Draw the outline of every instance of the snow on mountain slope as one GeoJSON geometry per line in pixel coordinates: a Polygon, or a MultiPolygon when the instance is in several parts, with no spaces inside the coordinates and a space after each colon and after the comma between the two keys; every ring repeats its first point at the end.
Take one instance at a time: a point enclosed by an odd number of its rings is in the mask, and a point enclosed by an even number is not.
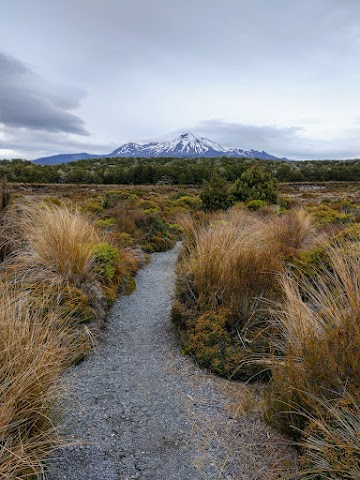
{"type": "Polygon", "coordinates": [[[196,136],[190,133],[186,133],[173,140],[165,142],[142,144],[129,143],[122,146],[115,150],[111,155],[113,157],[119,156],[128,157],[176,157],[185,158],[208,157],[217,157],[221,156],[275,159],[278,157],[270,155],[265,152],[260,152],[253,150],[244,150],[236,148],[232,148],[224,147],[217,143],[206,138],[196,136]]]}
{"type": "Polygon", "coordinates": [[[65,163],[82,159],[105,157],[127,157],[134,158],[138,157],[155,158],[159,157],[178,158],[196,158],[200,157],[211,158],[224,156],[229,157],[236,157],[256,158],[270,160],[276,160],[278,158],[263,151],[249,150],[243,150],[239,148],[235,148],[225,147],[213,141],[203,137],[198,137],[190,133],[184,133],[174,140],[156,143],[154,142],[142,144],[132,142],[123,145],[113,151],[112,153],[103,155],[91,155],[86,153],[78,154],[57,155],[52,157],[48,157],[35,160],[34,163],[41,164],[54,164],[65,163]]]}

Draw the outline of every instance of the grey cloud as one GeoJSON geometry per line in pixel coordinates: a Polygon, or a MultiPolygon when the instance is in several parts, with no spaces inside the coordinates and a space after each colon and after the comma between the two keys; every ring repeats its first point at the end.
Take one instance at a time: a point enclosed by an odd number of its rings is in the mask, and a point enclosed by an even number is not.
{"type": "Polygon", "coordinates": [[[252,148],[258,150],[264,150],[270,153],[281,156],[289,155],[294,150],[299,151],[299,149],[304,150],[304,142],[301,137],[302,127],[279,127],[271,125],[250,125],[226,122],[221,120],[214,119],[200,122],[193,128],[193,131],[201,135],[206,136],[217,141],[225,146],[237,147],[247,149],[252,148]]]}
{"type": "Polygon", "coordinates": [[[19,132],[2,140],[13,148],[33,158],[35,150],[46,150],[47,154],[77,150],[96,151],[85,142],[76,142],[72,134],[86,134],[84,122],[75,114],[83,92],[48,84],[15,56],[37,65],[46,76],[69,84],[69,80],[86,88],[87,98],[81,113],[99,145],[113,142],[115,149],[120,143],[150,136],[162,140],[164,134],[188,125],[186,129],[228,145],[266,150],[276,155],[290,158],[349,157],[359,155],[360,131],[343,132],[351,127],[359,106],[360,0],[304,0],[297,2],[286,0],[109,0],[65,0],[61,2],[2,0],[0,43],[13,57],[0,55],[0,121],[19,132]],[[225,119],[199,122],[211,118],[225,119]]]}
{"type": "Polygon", "coordinates": [[[9,126],[56,132],[65,132],[80,135],[88,135],[82,119],[67,110],[78,107],[80,91],[61,89],[48,84],[38,76],[29,68],[19,60],[0,52],[0,123],[9,126]]]}
{"type": "MultiPolygon", "coordinates": [[[[75,135],[63,132],[37,131],[35,136],[33,131],[29,129],[0,125],[0,152],[17,152],[16,157],[23,158],[31,160],[43,156],[53,155],[61,153],[71,153],[84,152],[98,154],[106,154],[120,145],[113,143],[103,143],[99,142],[75,135]]],[[[10,155],[0,154],[0,159],[10,155]]]]}
{"type": "Polygon", "coordinates": [[[306,137],[305,133],[302,127],[297,126],[287,127],[279,127],[272,125],[250,125],[226,122],[221,120],[213,119],[199,122],[196,126],[192,128],[193,132],[216,141],[225,146],[230,146],[244,148],[253,148],[257,150],[263,150],[275,155],[292,159],[307,159],[326,158],[333,159],[356,158],[360,158],[360,149],[358,140],[360,137],[360,126],[339,134],[338,138],[332,138],[325,141],[318,141],[306,137]]]}

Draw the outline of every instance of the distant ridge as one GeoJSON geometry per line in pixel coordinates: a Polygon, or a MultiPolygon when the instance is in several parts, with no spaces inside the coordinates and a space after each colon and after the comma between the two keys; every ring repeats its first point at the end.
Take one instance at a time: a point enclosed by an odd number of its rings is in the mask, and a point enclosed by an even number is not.
{"type": "Polygon", "coordinates": [[[245,150],[238,148],[225,147],[215,142],[203,137],[198,137],[190,133],[186,133],[171,141],[163,142],[153,142],[144,144],[134,143],[128,143],[121,146],[109,154],[101,155],[94,155],[86,153],[62,154],[41,158],[34,160],[34,164],[50,165],[54,165],[92,158],[99,158],[108,157],[112,158],[119,157],[134,158],[138,157],[155,158],[165,157],[168,158],[197,158],[201,157],[210,158],[226,156],[226,157],[251,158],[255,158],[267,160],[280,160],[280,159],[263,151],[261,152],[253,149],[245,150]]]}
{"type": "Polygon", "coordinates": [[[92,158],[103,157],[103,155],[99,156],[100,155],[93,155],[86,153],[76,153],[72,154],[60,154],[52,156],[40,158],[33,161],[33,163],[37,164],[50,165],[57,165],[65,163],[68,163],[80,160],[88,159],[92,158]]]}

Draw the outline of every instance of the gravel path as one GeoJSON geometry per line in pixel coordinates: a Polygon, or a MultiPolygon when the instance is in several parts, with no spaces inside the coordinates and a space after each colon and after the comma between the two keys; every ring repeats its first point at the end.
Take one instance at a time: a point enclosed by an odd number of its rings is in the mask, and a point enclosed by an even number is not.
{"type": "Polygon", "coordinates": [[[181,355],[169,319],[177,253],[175,249],[165,253],[153,254],[151,263],[137,275],[137,289],[131,296],[120,298],[113,307],[108,319],[107,328],[100,343],[83,363],[71,369],[66,378],[71,384],[63,403],[66,412],[63,428],[67,436],[80,441],[60,450],[51,458],[47,480],[200,480],[207,479],[246,480],[267,479],[271,468],[280,463],[293,464],[294,454],[281,438],[268,431],[255,412],[241,415],[244,405],[251,402],[253,398],[243,386],[222,381],[199,370],[191,360],[181,355]]]}

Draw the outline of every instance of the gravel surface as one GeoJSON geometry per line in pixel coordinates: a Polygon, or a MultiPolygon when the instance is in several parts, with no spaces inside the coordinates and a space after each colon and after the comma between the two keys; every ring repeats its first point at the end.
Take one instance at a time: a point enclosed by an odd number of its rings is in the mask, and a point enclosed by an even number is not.
{"type": "Polygon", "coordinates": [[[114,305],[108,318],[106,331],[97,346],[84,362],[70,370],[65,379],[69,386],[62,405],[65,413],[62,428],[70,445],[56,452],[49,462],[48,480],[128,480],[132,479],[151,480],[201,480],[206,479],[245,480],[268,479],[270,470],[284,464],[293,472],[294,454],[283,439],[269,431],[260,421],[258,412],[248,412],[255,396],[242,385],[221,380],[198,369],[191,360],[181,355],[169,318],[175,278],[174,273],[177,253],[176,249],[163,253],[153,254],[151,263],[137,275],[137,289],[131,296],[120,298],[114,305]]]}

